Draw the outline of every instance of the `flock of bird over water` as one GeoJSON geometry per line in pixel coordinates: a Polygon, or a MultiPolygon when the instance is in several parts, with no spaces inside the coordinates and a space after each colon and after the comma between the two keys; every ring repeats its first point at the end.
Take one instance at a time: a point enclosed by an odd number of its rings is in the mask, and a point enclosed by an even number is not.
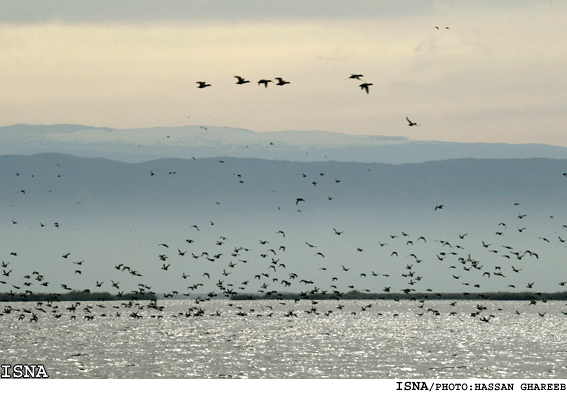
{"type": "MultiPolygon", "coordinates": [[[[395,302],[409,300],[415,304],[416,314],[437,316],[445,314],[489,322],[498,315],[481,300],[490,298],[482,293],[485,285],[498,281],[509,291],[529,294],[514,313],[519,315],[532,311],[545,318],[547,298],[535,281],[528,280],[521,274],[537,263],[551,243],[563,245],[567,242],[567,224],[558,224],[553,217],[549,218],[553,236],[539,236],[527,243],[517,245],[507,244],[507,235],[528,234],[528,220],[519,203],[511,203],[510,209],[517,213],[488,225],[490,232],[481,236],[472,234],[467,230],[443,239],[404,231],[378,236],[372,245],[344,245],[344,249],[351,252],[352,259],[338,264],[330,259],[333,250],[310,240],[289,241],[294,229],[277,228],[250,245],[232,245],[231,231],[238,233],[239,229],[219,229],[215,237],[211,236],[218,227],[215,220],[188,226],[187,231],[176,240],[155,240],[153,252],[154,269],[151,273],[132,262],[112,262],[113,278],[103,277],[93,281],[90,287],[78,289],[72,285],[48,277],[32,263],[21,261],[19,251],[2,252],[0,280],[1,307],[0,318],[39,323],[45,316],[70,320],[91,320],[109,316],[128,316],[136,319],[149,318],[163,318],[169,313],[177,317],[233,315],[252,317],[281,315],[289,317],[345,314],[346,299],[356,293],[358,302],[349,307],[348,315],[369,314],[382,315],[379,303],[368,299],[387,298],[395,302]],[[459,299],[445,300],[450,311],[444,313],[427,305],[429,300],[444,298],[432,285],[436,282],[452,283],[462,290],[459,299]],[[84,296],[104,290],[113,292],[121,300],[60,301],[63,292],[77,291],[84,296]],[[185,298],[193,302],[184,312],[168,313],[161,301],[172,298],[185,298]],[[465,313],[452,309],[473,293],[479,300],[473,310],[465,313]],[[167,280],[151,284],[166,275],[184,281],[184,288],[161,291],[169,285],[167,280]],[[207,301],[225,299],[228,308],[209,312],[207,301]],[[337,301],[334,309],[322,311],[318,308],[322,299],[337,301]],[[444,278],[429,278],[431,265],[443,268],[444,278]],[[246,298],[261,298],[261,308],[246,308],[246,298]],[[37,288],[48,290],[46,300],[32,301],[37,288]],[[291,249],[303,255],[304,263],[286,257],[291,249]],[[25,273],[25,266],[35,267],[25,273]],[[403,282],[403,288],[393,285],[403,282]]],[[[90,262],[75,251],[61,251],[60,262],[78,278],[84,275],[84,268],[103,264],[90,262]]],[[[341,177],[331,174],[308,174],[299,172],[296,178],[308,188],[316,190],[321,183],[336,187],[341,186],[341,177]]],[[[258,87],[285,86],[292,83],[281,77],[256,80],[258,87]]],[[[364,74],[352,74],[344,80],[355,81],[364,93],[369,94],[373,83],[363,80],[364,74]]],[[[349,231],[336,226],[323,230],[339,244],[349,231]]],[[[62,221],[47,223],[38,221],[36,226],[44,231],[57,232],[67,224],[62,221]]],[[[290,204],[298,214],[309,204],[304,196],[296,196],[290,204]]],[[[174,169],[166,175],[151,168],[148,172],[148,183],[160,176],[173,176],[178,172],[174,169]]],[[[430,208],[431,212],[440,214],[448,210],[444,202],[430,208]]],[[[251,84],[250,80],[238,75],[234,79],[237,85],[251,84]]],[[[12,218],[7,226],[17,229],[21,224],[19,218],[12,218]]],[[[25,186],[11,192],[22,198],[27,194],[25,186]]],[[[209,88],[213,84],[197,80],[197,89],[209,88]]],[[[327,189],[323,201],[334,202],[335,198],[327,189]]],[[[556,279],[559,287],[567,285],[567,276],[556,279]]],[[[12,177],[21,178],[34,176],[16,172],[12,177]]],[[[245,174],[236,174],[239,183],[244,184],[245,174]]],[[[411,127],[420,125],[406,117],[407,124],[411,127]]],[[[95,272],[106,273],[107,267],[91,269],[95,272]]],[[[218,166],[230,166],[225,160],[218,160],[218,166]]],[[[211,201],[224,204],[211,195],[211,201]]]]}
{"type": "MultiPolygon", "coordinates": [[[[208,222],[188,224],[186,233],[173,240],[155,240],[151,260],[156,261],[152,272],[137,266],[135,262],[113,262],[112,277],[103,274],[86,289],[76,289],[72,284],[58,283],[57,278],[48,278],[35,263],[21,261],[20,252],[12,250],[1,259],[0,291],[4,296],[0,318],[14,317],[24,322],[37,322],[44,316],[65,319],[93,319],[110,315],[127,315],[134,318],[162,318],[167,314],[161,301],[172,298],[185,298],[193,302],[187,310],[174,316],[192,317],[207,315],[270,316],[278,314],[288,317],[345,313],[345,300],[357,293],[357,310],[350,305],[349,314],[381,314],[379,304],[368,299],[410,300],[415,304],[417,314],[442,315],[440,311],[427,305],[428,301],[442,297],[432,284],[443,282],[455,284],[462,292],[459,298],[445,301],[448,307],[455,307],[473,293],[480,299],[491,299],[482,293],[485,286],[498,281],[507,291],[527,293],[528,297],[519,304],[516,314],[530,312],[545,318],[548,298],[537,285],[536,280],[526,280],[522,273],[531,270],[545,254],[549,245],[563,246],[567,240],[567,225],[552,216],[548,218],[551,236],[540,235],[520,244],[510,244],[515,237],[529,233],[529,213],[523,212],[520,203],[510,203],[509,211],[518,213],[494,221],[489,232],[481,236],[466,231],[442,238],[407,232],[378,235],[375,243],[363,245],[344,244],[344,250],[351,250],[351,260],[337,264],[329,258],[336,251],[313,240],[289,239],[298,229],[279,227],[248,245],[230,245],[239,229],[221,229],[214,219],[208,222]],[[84,296],[101,290],[111,291],[124,300],[109,300],[64,302],[59,300],[63,292],[77,291],[84,296]],[[227,299],[227,310],[207,311],[207,301],[227,299]],[[184,287],[162,291],[170,283],[165,276],[172,276],[185,283],[184,287]],[[321,311],[317,308],[322,298],[337,302],[334,309],[321,311]],[[37,288],[49,290],[47,300],[32,301],[37,288]],[[245,300],[260,297],[263,308],[246,308],[245,300]],[[431,278],[431,265],[443,268],[444,277],[431,278]],[[287,257],[290,250],[303,256],[303,263],[287,257]],[[404,287],[396,286],[402,280],[404,287]]],[[[341,185],[342,180],[335,175],[322,173],[316,174],[297,173],[297,181],[312,191],[327,183],[322,201],[331,203],[336,199],[328,193],[341,185]]],[[[76,251],[62,251],[58,262],[80,279],[86,267],[95,266],[90,272],[108,273],[101,262],[89,262],[76,251]]],[[[498,312],[490,311],[481,300],[468,315],[484,322],[490,322],[498,312]]],[[[335,226],[322,230],[338,244],[352,231],[335,226]]],[[[59,232],[67,223],[61,221],[52,223],[39,222],[34,226],[42,231],[59,232]]],[[[299,216],[309,205],[308,199],[298,195],[289,205],[299,216]]],[[[148,172],[148,183],[158,177],[174,177],[176,171],[166,173],[153,169],[148,172]]],[[[441,215],[448,210],[445,203],[429,207],[432,215],[441,215]]],[[[12,218],[7,227],[31,226],[12,218]]],[[[223,159],[216,161],[216,166],[230,166],[230,161],[223,159]]],[[[559,287],[567,285],[567,277],[556,279],[559,287]]],[[[27,193],[24,188],[13,193],[23,198],[27,193]]],[[[244,184],[245,175],[235,174],[240,183],[244,184]]],[[[464,316],[455,309],[445,314],[464,316]]],[[[17,173],[13,177],[31,176],[17,173]]]]}

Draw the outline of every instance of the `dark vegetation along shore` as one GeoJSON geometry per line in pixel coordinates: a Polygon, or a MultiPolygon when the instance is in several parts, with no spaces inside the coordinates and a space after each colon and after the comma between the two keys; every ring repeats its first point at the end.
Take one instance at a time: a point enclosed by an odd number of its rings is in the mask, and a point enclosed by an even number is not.
{"type": "Polygon", "coordinates": [[[149,300],[156,299],[156,296],[151,294],[136,294],[132,293],[124,294],[111,294],[107,292],[96,292],[72,291],[71,292],[54,294],[50,293],[0,293],[0,302],[35,301],[102,301],[125,300],[149,300]]]}
{"type": "MultiPolygon", "coordinates": [[[[238,294],[230,296],[230,300],[351,300],[419,300],[423,299],[434,300],[474,300],[517,301],[535,300],[539,301],[556,300],[567,300],[567,292],[548,293],[538,292],[500,292],[478,293],[413,293],[409,294],[401,293],[368,293],[355,290],[340,295],[325,293],[282,293],[260,294],[238,294]]],[[[70,291],[72,292],[54,294],[48,293],[0,293],[0,302],[35,301],[103,301],[128,300],[152,300],[172,298],[170,294],[141,293],[113,294],[106,292],[96,292],[70,291]]],[[[210,296],[204,295],[195,299],[199,301],[211,300],[210,296]]],[[[176,296],[172,299],[183,299],[185,298],[176,296]]]]}
{"type": "Polygon", "coordinates": [[[368,293],[355,290],[340,295],[324,293],[307,293],[295,294],[291,293],[277,294],[240,294],[232,296],[231,299],[236,300],[253,300],[276,299],[283,299],[287,300],[294,299],[327,300],[325,299],[350,300],[416,300],[420,299],[439,300],[491,300],[510,301],[517,300],[521,301],[530,300],[567,300],[567,292],[549,293],[535,292],[500,292],[478,293],[372,293],[368,293]]]}

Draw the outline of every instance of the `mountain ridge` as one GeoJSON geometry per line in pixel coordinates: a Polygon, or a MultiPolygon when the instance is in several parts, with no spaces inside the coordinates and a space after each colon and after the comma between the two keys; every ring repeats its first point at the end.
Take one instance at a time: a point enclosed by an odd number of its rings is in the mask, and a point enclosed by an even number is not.
{"type": "MultiPolygon", "coordinates": [[[[421,293],[430,288],[438,292],[475,291],[477,282],[485,291],[502,291],[513,285],[522,290],[527,283],[535,282],[538,291],[560,291],[558,284],[562,277],[567,235],[567,217],[563,208],[567,197],[567,159],[456,159],[418,163],[394,164],[329,161],[310,162],[224,157],[197,159],[158,159],[137,164],[102,158],[85,158],[64,154],[44,153],[32,155],[0,155],[0,228],[3,234],[1,259],[9,264],[14,280],[38,270],[57,289],[61,283],[70,284],[76,289],[92,288],[96,281],[118,281],[132,290],[140,280],[114,268],[123,264],[137,271],[158,290],[185,289],[191,283],[203,283],[207,291],[215,290],[213,277],[224,279],[223,269],[232,273],[232,284],[251,281],[245,292],[256,292],[262,283],[253,281],[258,273],[274,274],[280,281],[295,272],[303,279],[317,281],[317,286],[379,290],[392,285],[392,292],[405,289],[410,278],[404,268],[410,265],[423,280],[410,287],[421,293]],[[269,268],[273,259],[285,265],[274,270],[269,268]],[[506,275],[486,279],[484,271],[506,275]],[[470,271],[470,262],[478,262],[478,269],[470,271]],[[203,271],[211,273],[211,282],[203,278],[203,271]],[[79,275],[73,262],[82,262],[79,275]],[[171,268],[165,272],[163,254],[171,268]],[[334,283],[331,276],[339,276],[343,281],[334,283]],[[192,275],[188,285],[182,274],[192,275]],[[459,282],[451,275],[464,276],[459,282]],[[343,272],[342,265],[353,271],[343,272]],[[71,260],[61,257],[70,253],[71,260]]],[[[288,291],[301,290],[300,283],[288,291]]],[[[39,285],[34,290],[48,291],[39,285]]]]}
{"type": "Polygon", "coordinates": [[[476,143],[461,143],[437,141],[413,140],[399,136],[353,135],[321,131],[300,131],[256,132],[245,129],[196,125],[127,129],[118,129],[70,124],[52,125],[35,125],[19,124],[0,127],[0,154],[32,154],[46,152],[64,153],[86,157],[101,157],[135,163],[154,159],[175,157],[180,158],[233,157],[284,160],[308,162],[333,160],[347,162],[388,163],[392,164],[415,163],[446,159],[469,158],[532,158],[536,157],[560,159],[567,159],[567,147],[538,144],[476,143]]]}

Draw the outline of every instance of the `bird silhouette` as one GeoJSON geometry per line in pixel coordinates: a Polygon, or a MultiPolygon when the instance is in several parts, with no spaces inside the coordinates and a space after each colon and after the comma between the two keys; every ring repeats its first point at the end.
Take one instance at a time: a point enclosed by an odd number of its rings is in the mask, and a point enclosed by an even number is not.
{"type": "Polygon", "coordinates": [[[233,76],[239,80],[235,83],[240,85],[245,84],[250,82],[251,81],[246,80],[243,78],[239,76],[233,76]]]}
{"type": "Polygon", "coordinates": [[[198,81],[196,82],[199,86],[197,87],[200,89],[205,88],[211,86],[211,84],[209,84],[203,81],[198,81]]]}
{"type": "Polygon", "coordinates": [[[408,123],[408,126],[412,127],[413,126],[420,126],[420,125],[414,122],[412,122],[406,115],[406,119],[408,123]]]}
{"type": "Polygon", "coordinates": [[[290,82],[286,81],[280,77],[276,77],[275,79],[279,81],[276,84],[276,85],[281,86],[288,84],[290,84],[290,82]]]}
{"type": "Polygon", "coordinates": [[[358,86],[363,90],[368,94],[369,94],[369,87],[373,85],[373,83],[363,83],[358,86]]]}

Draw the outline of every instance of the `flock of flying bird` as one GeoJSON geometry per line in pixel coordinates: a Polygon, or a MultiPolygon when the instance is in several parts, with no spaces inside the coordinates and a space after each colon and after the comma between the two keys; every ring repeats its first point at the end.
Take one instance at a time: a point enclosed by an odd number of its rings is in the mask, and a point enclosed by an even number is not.
{"type": "MultiPolygon", "coordinates": [[[[18,251],[12,251],[1,260],[0,293],[6,298],[0,301],[0,320],[12,316],[24,322],[39,322],[41,315],[59,318],[92,320],[97,317],[125,315],[134,318],[163,318],[166,313],[163,298],[185,298],[193,301],[186,311],[174,313],[174,317],[194,317],[207,315],[270,316],[328,315],[351,309],[348,314],[371,313],[382,315],[376,302],[364,300],[365,296],[380,299],[389,298],[396,302],[406,299],[414,302],[419,315],[430,314],[436,316],[443,314],[436,308],[426,306],[429,300],[444,299],[432,286],[422,285],[446,281],[453,282],[463,291],[459,299],[466,299],[472,294],[481,299],[486,298],[481,289],[487,282],[507,281],[508,290],[528,293],[527,306],[547,304],[546,295],[534,289],[535,281],[527,281],[519,274],[538,261],[549,243],[565,243],[567,239],[567,224],[556,231],[556,238],[537,237],[541,250],[505,244],[506,234],[526,232],[525,214],[520,213],[515,217],[494,224],[492,239],[468,241],[473,237],[466,232],[456,234],[451,238],[436,239],[402,232],[388,235],[369,246],[359,245],[345,247],[351,250],[352,259],[339,265],[327,262],[332,252],[307,240],[300,242],[288,242],[288,234],[294,230],[279,229],[253,245],[228,246],[232,238],[224,233],[204,242],[198,236],[204,227],[215,227],[215,221],[189,226],[190,235],[185,235],[176,241],[156,241],[154,258],[157,265],[152,273],[134,266],[134,262],[113,264],[116,278],[95,280],[89,289],[77,289],[34,270],[15,279],[14,267],[27,264],[19,261],[18,251]],[[62,306],[54,287],[87,295],[96,291],[110,289],[122,300],[74,301],[62,306]],[[160,292],[155,291],[156,284],[148,284],[148,280],[159,278],[155,270],[186,281],[186,288],[160,292]],[[218,298],[227,300],[227,310],[207,312],[207,302],[218,298]],[[48,300],[29,302],[38,286],[50,291],[48,300]],[[444,266],[445,278],[431,278],[429,265],[444,266]],[[321,311],[317,308],[322,299],[335,300],[337,306],[332,310],[321,311]],[[286,258],[290,249],[303,252],[305,263],[286,258]],[[258,296],[265,301],[252,308],[243,301],[258,296]],[[403,288],[395,289],[391,280],[394,276],[405,283],[403,288]],[[361,301],[347,308],[345,300],[354,295],[361,301]],[[303,264],[316,265],[305,272],[301,270],[303,264]],[[249,276],[251,267],[259,270],[249,276]],[[137,285],[126,289],[133,280],[137,285]],[[24,302],[14,305],[14,299],[24,302]],[[479,258],[478,249],[484,251],[479,258]]],[[[490,311],[480,300],[469,313],[457,313],[456,306],[461,300],[446,300],[450,315],[465,314],[488,323],[497,311],[490,311]]],[[[83,276],[83,267],[98,264],[75,258],[75,251],[64,251],[60,258],[77,277],[83,276]]],[[[373,84],[363,80],[364,74],[352,74],[344,80],[357,81],[359,88],[368,95],[373,84]]],[[[281,77],[257,80],[257,85],[266,88],[271,84],[282,87],[291,83],[281,77]]],[[[340,178],[321,173],[309,183],[315,188],[324,177],[331,179],[330,185],[340,185],[340,178]]],[[[325,230],[339,242],[346,231],[335,227],[325,230]]],[[[293,204],[297,212],[301,212],[307,203],[303,197],[296,197],[293,204]]],[[[50,226],[40,222],[40,228],[59,231],[60,221],[50,226]]],[[[437,214],[446,211],[446,204],[438,204],[430,209],[437,214]]],[[[250,80],[234,75],[236,85],[251,84],[250,80]]],[[[197,88],[204,89],[213,85],[205,81],[197,81],[197,88]]],[[[10,227],[19,227],[19,221],[11,219],[10,227]]],[[[157,286],[162,289],[170,281],[162,280],[157,286]]],[[[420,125],[406,117],[409,127],[420,125]]],[[[567,280],[557,279],[560,287],[567,285],[567,280]]],[[[333,202],[334,196],[326,195],[325,201],[333,202]]],[[[538,315],[544,318],[546,310],[539,310],[538,315]]],[[[26,190],[21,188],[16,192],[25,196],[26,190]]],[[[150,169],[150,176],[157,176],[157,172],[150,169]]],[[[298,179],[309,178],[304,172],[298,179]]],[[[239,182],[243,184],[242,175],[238,173],[239,182]]],[[[225,165],[225,160],[219,160],[219,165],[225,165]]],[[[99,266],[95,271],[105,273],[99,266]]]]}
{"type": "MultiPolygon", "coordinates": [[[[473,293],[483,299],[482,288],[488,282],[506,281],[509,291],[530,293],[526,305],[545,305],[548,296],[534,289],[535,281],[526,281],[521,272],[536,264],[550,243],[565,243],[567,239],[567,224],[555,230],[555,238],[541,236],[532,244],[511,245],[506,242],[508,234],[521,235],[528,233],[527,214],[520,212],[519,202],[513,205],[518,214],[493,224],[493,235],[481,241],[468,241],[472,237],[468,232],[458,233],[448,238],[431,239],[429,235],[412,235],[406,232],[386,235],[374,245],[351,245],[352,259],[339,265],[326,263],[333,250],[308,240],[287,242],[293,229],[278,229],[252,245],[230,246],[231,233],[238,230],[223,229],[223,234],[211,238],[216,222],[190,225],[187,234],[177,240],[155,241],[156,271],[184,280],[186,289],[173,289],[158,295],[147,279],[160,277],[143,269],[134,267],[134,263],[114,263],[117,278],[95,280],[91,288],[77,290],[85,294],[110,287],[121,297],[128,296],[128,300],[91,303],[73,302],[61,308],[55,286],[71,292],[74,288],[66,284],[57,284],[36,269],[19,278],[14,278],[13,267],[27,264],[19,261],[18,251],[12,251],[1,261],[0,292],[13,299],[27,301],[35,293],[31,290],[39,286],[51,290],[49,300],[15,306],[5,299],[0,316],[14,316],[25,322],[38,322],[41,313],[60,318],[77,319],[78,311],[83,310],[83,320],[110,315],[104,310],[112,305],[113,315],[121,315],[126,308],[132,318],[164,317],[164,306],[158,300],[184,297],[195,301],[186,311],[175,315],[188,317],[226,314],[221,311],[207,312],[206,302],[219,298],[228,299],[228,307],[239,316],[271,316],[278,310],[273,304],[280,306],[279,312],[287,317],[295,317],[300,314],[329,315],[345,308],[344,300],[357,293],[358,298],[387,296],[396,301],[408,298],[416,303],[418,314],[441,314],[437,308],[427,308],[427,300],[441,298],[431,284],[443,279],[430,279],[430,265],[444,266],[445,280],[452,281],[464,291],[461,297],[465,299],[473,293]],[[259,312],[256,308],[246,309],[241,299],[259,295],[267,300],[259,312]],[[286,258],[290,249],[301,252],[311,269],[307,272],[294,260],[286,258]],[[337,300],[335,310],[318,311],[320,299],[337,300]],[[393,288],[391,281],[394,276],[407,284],[402,288],[393,288]],[[132,283],[125,278],[137,280],[135,289],[124,289],[124,283],[132,283]],[[309,303],[309,309],[298,310],[303,300],[309,303]],[[205,242],[200,236],[205,232],[204,227],[209,229],[205,242]],[[252,275],[248,274],[251,268],[259,269],[252,275]],[[368,250],[374,251],[370,257],[368,250]]],[[[341,178],[323,173],[309,176],[304,173],[297,175],[299,183],[307,179],[306,188],[316,188],[322,181],[335,188],[340,188],[341,178]]],[[[60,260],[78,277],[83,275],[83,267],[92,265],[83,258],[76,259],[74,251],[62,251],[60,260]]],[[[469,314],[485,323],[495,316],[481,302],[469,314]]],[[[359,312],[374,312],[380,314],[377,303],[362,300],[359,312]]],[[[339,243],[347,231],[335,227],[326,230],[339,243]]],[[[292,206],[300,214],[307,203],[303,197],[297,197],[292,206]]],[[[57,232],[63,224],[57,222],[50,226],[40,222],[39,227],[57,232]]],[[[447,210],[446,204],[437,204],[430,210],[441,215],[447,210]]],[[[19,227],[19,221],[11,219],[10,227],[19,227]]],[[[162,289],[169,281],[165,280],[156,285],[162,289]]],[[[446,303],[452,307],[461,302],[453,300],[446,303]]],[[[227,166],[226,160],[218,160],[218,166],[227,166]]],[[[333,196],[327,195],[323,201],[333,202],[333,196]]],[[[567,282],[559,279],[558,285],[564,287],[567,282]]],[[[539,310],[539,315],[543,317],[547,312],[539,310]]],[[[242,174],[237,174],[238,179],[242,182],[242,174]]],[[[457,315],[456,309],[448,314],[457,315]]]]}
{"type": "MultiPolygon", "coordinates": [[[[364,81],[361,79],[365,76],[362,74],[352,74],[346,79],[356,80],[361,82],[358,86],[362,90],[368,94],[370,93],[370,86],[373,86],[373,83],[364,81]]],[[[278,86],[284,86],[291,83],[285,80],[281,77],[275,77],[276,82],[275,85],[278,86]]],[[[258,86],[263,85],[266,89],[268,86],[268,84],[274,81],[270,79],[261,79],[257,81],[258,86]]],[[[237,79],[236,84],[239,85],[250,83],[250,81],[240,76],[233,76],[237,79]]],[[[198,84],[197,88],[201,89],[206,88],[213,85],[204,81],[197,81],[196,83],[198,84]]],[[[421,126],[415,122],[413,122],[407,117],[408,126],[421,126]]]]}
{"type": "MultiPolygon", "coordinates": [[[[359,81],[360,83],[358,86],[360,89],[368,94],[370,93],[370,87],[374,85],[373,83],[362,80],[365,75],[357,73],[353,73],[346,79],[351,80],[359,81]]],[[[238,76],[234,76],[237,85],[243,85],[252,82],[241,76],[236,75],[238,76]]],[[[271,79],[263,78],[257,81],[258,86],[263,85],[266,89],[270,83],[273,83],[275,82],[271,79]]],[[[274,79],[278,81],[274,84],[277,86],[284,86],[290,84],[290,82],[285,80],[281,77],[275,77],[274,79]]],[[[205,81],[197,81],[197,88],[201,89],[206,88],[213,85],[205,81]]],[[[407,117],[408,126],[421,126],[415,122],[413,122],[407,117]]],[[[439,26],[435,26],[435,30],[440,30],[439,26]]],[[[451,29],[446,25],[445,30],[451,29]]]]}

